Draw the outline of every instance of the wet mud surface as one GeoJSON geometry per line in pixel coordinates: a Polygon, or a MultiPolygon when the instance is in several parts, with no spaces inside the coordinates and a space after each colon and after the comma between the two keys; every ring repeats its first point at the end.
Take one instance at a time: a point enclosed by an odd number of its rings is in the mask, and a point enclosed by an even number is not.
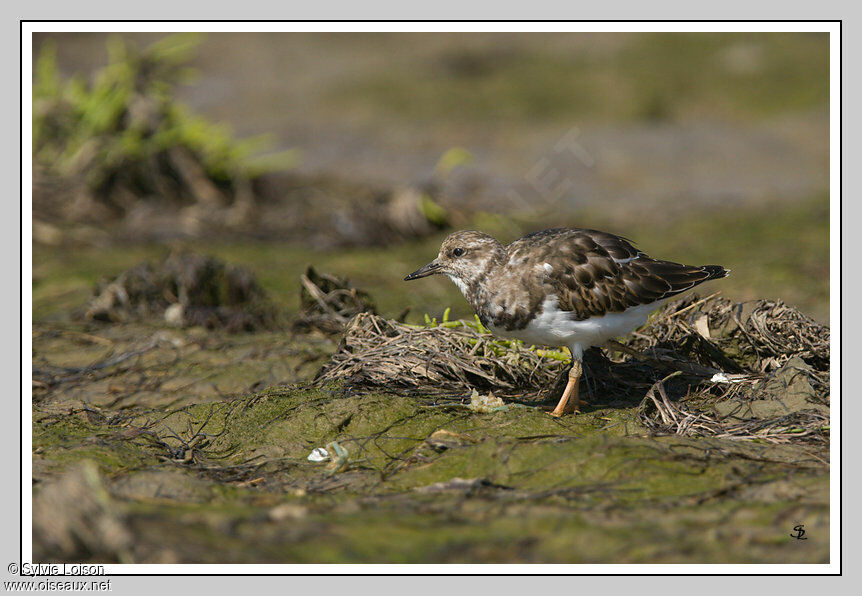
{"type": "Polygon", "coordinates": [[[311,386],[312,377],[337,349],[337,342],[322,336],[272,332],[232,335],[200,328],[170,329],[150,324],[51,323],[34,325],[33,475],[35,560],[110,560],[134,562],[323,562],[728,563],[825,563],[829,558],[828,443],[657,434],[644,424],[641,401],[593,396],[579,416],[550,418],[537,391],[489,412],[473,408],[464,391],[425,396],[353,388],[343,382],[311,386]],[[307,458],[317,447],[329,450],[331,460],[315,462],[307,458]],[[803,523],[809,540],[795,540],[789,535],[803,523]]]}

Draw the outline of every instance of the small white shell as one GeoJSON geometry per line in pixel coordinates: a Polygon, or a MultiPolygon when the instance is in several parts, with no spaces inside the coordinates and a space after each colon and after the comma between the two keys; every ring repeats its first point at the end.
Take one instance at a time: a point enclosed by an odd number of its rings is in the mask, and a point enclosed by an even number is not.
{"type": "Polygon", "coordinates": [[[715,374],[711,377],[710,382],[719,383],[738,383],[742,382],[751,378],[751,376],[746,374],[729,374],[722,372],[720,372],[715,374]]]}
{"type": "Polygon", "coordinates": [[[327,461],[331,458],[327,450],[323,448],[315,448],[307,457],[308,461],[317,462],[327,461]]]}

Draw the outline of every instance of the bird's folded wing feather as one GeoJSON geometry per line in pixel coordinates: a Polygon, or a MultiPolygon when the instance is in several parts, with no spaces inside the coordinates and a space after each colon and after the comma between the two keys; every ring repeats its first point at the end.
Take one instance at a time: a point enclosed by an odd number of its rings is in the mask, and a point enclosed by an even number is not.
{"type": "Polygon", "coordinates": [[[506,247],[512,261],[528,265],[530,260],[536,260],[535,265],[546,268],[545,283],[553,288],[559,299],[559,308],[570,312],[579,320],[625,310],[631,307],[655,302],[674,296],[716,276],[716,269],[684,265],[672,262],[656,260],[639,251],[625,238],[593,230],[571,229],[555,229],[526,236],[506,247]]]}

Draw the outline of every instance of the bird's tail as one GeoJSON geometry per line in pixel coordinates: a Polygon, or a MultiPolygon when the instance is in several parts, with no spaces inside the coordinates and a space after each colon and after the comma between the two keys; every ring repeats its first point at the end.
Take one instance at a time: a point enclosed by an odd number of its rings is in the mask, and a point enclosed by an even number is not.
{"type": "Polygon", "coordinates": [[[701,269],[707,272],[708,276],[707,280],[724,278],[728,276],[731,270],[723,267],[719,265],[702,265],[701,269]]]}

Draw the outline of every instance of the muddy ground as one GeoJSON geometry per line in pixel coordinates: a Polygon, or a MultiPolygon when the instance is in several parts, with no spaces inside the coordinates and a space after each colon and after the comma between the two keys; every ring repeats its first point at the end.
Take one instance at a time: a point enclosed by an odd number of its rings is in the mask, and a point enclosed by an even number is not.
{"type": "MultiPolygon", "coordinates": [[[[48,315],[33,325],[33,409],[34,559],[40,561],[315,563],[327,562],[420,563],[821,563],[829,560],[828,387],[814,392],[806,380],[801,408],[822,413],[816,426],[743,436],[693,436],[656,431],[655,424],[645,425],[646,390],[668,372],[618,358],[593,367],[593,385],[581,387],[586,403],[581,414],[557,419],[547,415],[555,400],[539,388],[505,393],[505,407],[471,408],[469,387],[424,393],[359,386],[349,378],[315,385],[314,376],[339,348],[340,336],[280,330],[230,334],[221,329],[172,327],[160,318],[112,323],[79,320],[81,311],[48,315]],[[638,380],[631,393],[608,393],[600,376],[625,372],[638,380]],[[311,461],[308,456],[321,447],[332,455],[328,461],[311,461]],[[803,524],[807,541],[790,537],[803,524]]],[[[672,387],[671,398],[676,403],[697,403],[704,385],[690,380],[672,387]]],[[[709,415],[750,419],[727,405],[761,406],[764,402],[726,400],[709,415]]],[[[770,404],[791,407],[782,397],[800,389],[793,376],[770,404]]]]}

